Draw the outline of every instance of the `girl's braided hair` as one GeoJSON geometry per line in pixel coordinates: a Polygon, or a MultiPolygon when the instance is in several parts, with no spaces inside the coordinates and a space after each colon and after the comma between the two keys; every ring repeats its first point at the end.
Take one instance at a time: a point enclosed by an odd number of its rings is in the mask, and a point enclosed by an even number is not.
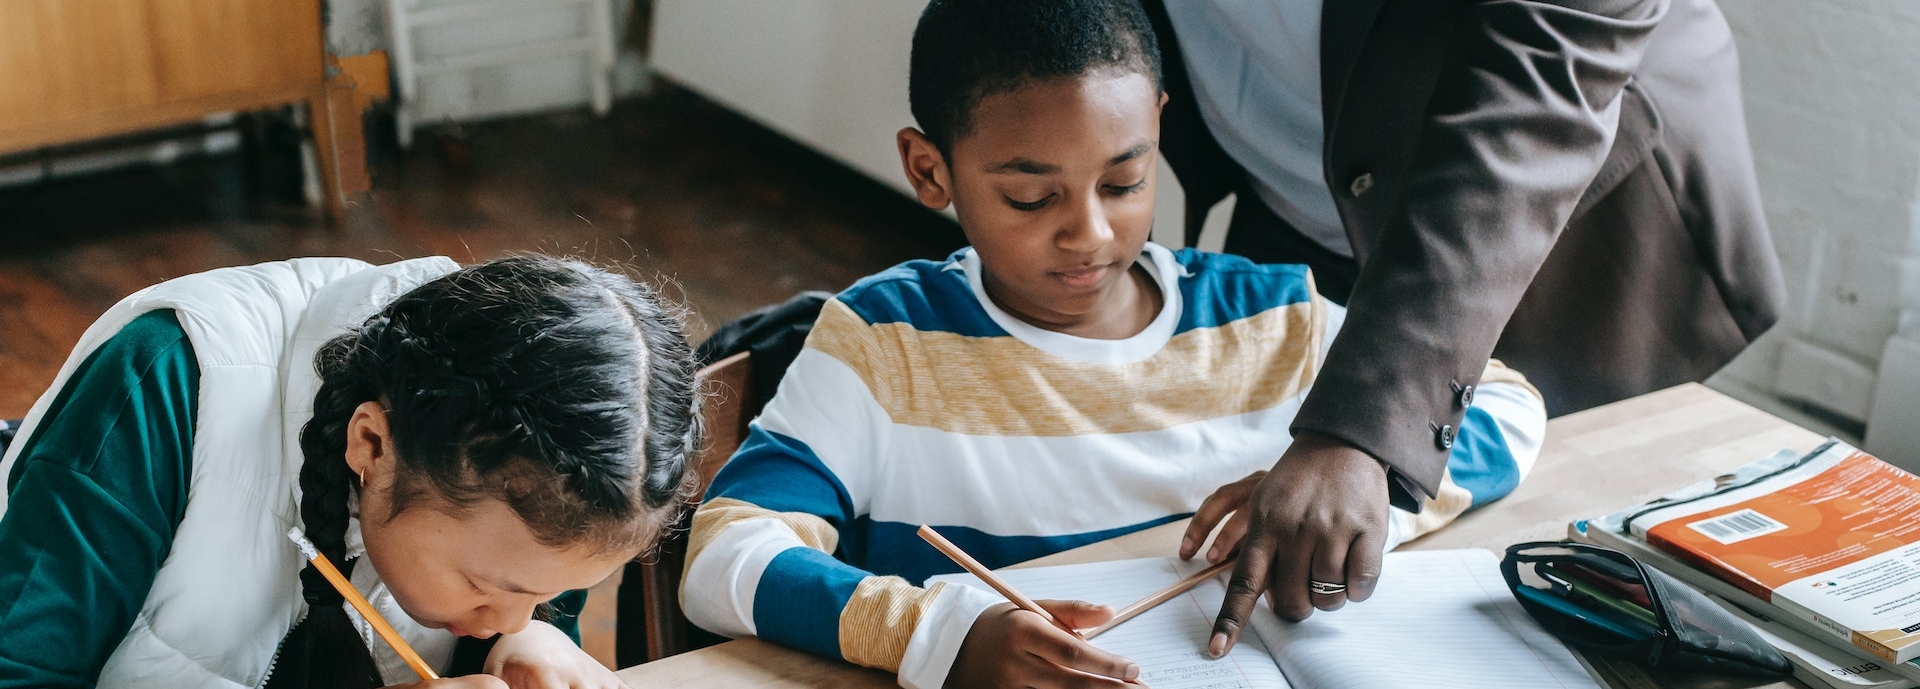
{"type": "MultiPolygon", "coordinates": [[[[672,520],[689,490],[685,465],[700,436],[692,356],[679,318],[649,287],[578,261],[533,255],[500,259],[463,269],[421,285],[394,301],[359,327],[326,343],[314,361],[321,381],[312,418],[302,429],[301,516],[306,534],[321,552],[350,572],[345,550],[349,494],[361,488],[345,460],[347,424],[358,406],[372,400],[387,408],[397,464],[392,500],[394,515],[422,495],[436,496],[456,509],[495,499],[508,505],[542,544],[590,547],[597,552],[637,551],[672,520]]],[[[311,565],[300,574],[309,614],[282,642],[270,687],[373,687],[382,684],[371,656],[342,606],[342,598],[311,565]]]]}

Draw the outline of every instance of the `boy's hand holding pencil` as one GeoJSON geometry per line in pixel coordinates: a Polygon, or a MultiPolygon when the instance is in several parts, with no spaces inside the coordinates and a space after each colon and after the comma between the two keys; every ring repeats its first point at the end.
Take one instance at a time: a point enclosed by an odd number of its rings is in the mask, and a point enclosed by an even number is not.
{"type": "Polygon", "coordinates": [[[1113,608],[1080,601],[1030,600],[932,529],[922,525],[918,535],[1010,600],[1008,604],[993,607],[981,614],[967,634],[947,680],[948,687],[1077,686],[1143,687],[1137,663],[1089,644],[1079,629],[1101,629],[1117,615],[1113,608]]]}

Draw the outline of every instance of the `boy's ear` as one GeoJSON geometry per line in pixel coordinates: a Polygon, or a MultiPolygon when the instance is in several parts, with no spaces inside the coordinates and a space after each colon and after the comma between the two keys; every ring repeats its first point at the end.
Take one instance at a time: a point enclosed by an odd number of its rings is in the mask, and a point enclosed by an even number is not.
{"type": "Polygon", "coordinates": [[[951,172],[943,154],[925,134],[912,126],[900,130],[896,136],[904,171],[920,202],[932,210],[943,210],[952,203],[953,192],[951,172]]]}

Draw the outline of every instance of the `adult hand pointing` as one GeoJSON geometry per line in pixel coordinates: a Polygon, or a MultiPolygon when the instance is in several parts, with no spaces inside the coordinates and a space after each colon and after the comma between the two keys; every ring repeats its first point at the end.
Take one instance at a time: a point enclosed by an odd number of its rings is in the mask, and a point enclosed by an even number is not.
{"type": "Polygon", "coordinates": [[[1215,658],[1225,654],[1238,639],[1260,594],[1267,592],[1278,616],[1295,622],[1307,618],[1315,608],[1334,611],[1349,601],[1360,602],[1369,598],[1379,577],[1388,521],[1388,486],[1385,466],[1365,452],[1334,437],[1303,431],[1267,474],[1256,483],[1242,508],[1247,514],[1245,533],[1239,543],[1240,557],[1234,571],[1208,649],[1215,658]]]}

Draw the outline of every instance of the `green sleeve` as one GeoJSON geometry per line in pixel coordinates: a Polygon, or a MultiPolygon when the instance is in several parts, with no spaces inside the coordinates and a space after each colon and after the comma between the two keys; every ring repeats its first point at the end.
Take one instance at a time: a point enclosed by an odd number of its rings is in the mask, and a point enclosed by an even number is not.
{"type": "Polygon", "coordinates": [[[579,618],[587,602],[588,590],[583,589],[564,593],[556,597],[549,603],[552,607],[551,624],[568,635],[577,646],[581,642],[580,635],[579,618]]]}
{"type": "Polygon", "coordinates": [[[84,360],[62,388],[32,437],[16,440],[27,443],[7,479],[9,502],[0,518],[0,687],[89,687],[140,611],[182,519],[188,496],[199,371],[192,347],[171,311],[155,311],[136,318],[84,360]]]}

